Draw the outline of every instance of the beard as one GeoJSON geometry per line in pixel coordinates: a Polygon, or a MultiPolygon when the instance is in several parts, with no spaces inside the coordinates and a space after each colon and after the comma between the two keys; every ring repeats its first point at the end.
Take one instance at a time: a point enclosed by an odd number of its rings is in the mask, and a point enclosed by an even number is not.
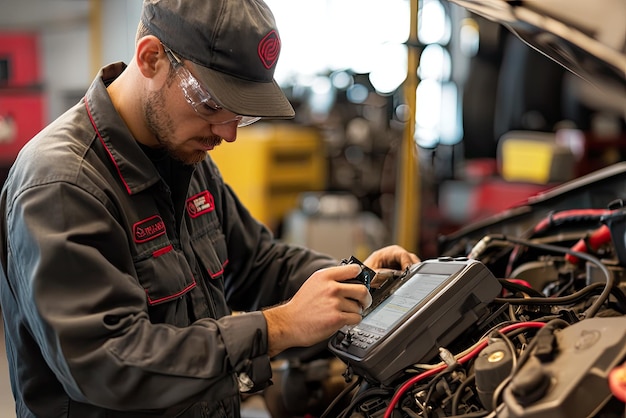
{"type": "Polygon", "coordinates": [[[203,137],[192,137],[183,142],[176,142],[174,134],[175,130],[175,125],[166,110],[164,92],[162,90],[150,94],[143,100],[143,111],[147,127],[155,137],[158,143],[160,148],[164,149],[170,156],[186,165],[194,165],[201,162],[207,158],[207,151],[190,148],[191,149],[185,149],[184,145],[195,142],[207,147],[213,148],[221,143],[222,139],[221,137],[214,135],[203,137]]]}

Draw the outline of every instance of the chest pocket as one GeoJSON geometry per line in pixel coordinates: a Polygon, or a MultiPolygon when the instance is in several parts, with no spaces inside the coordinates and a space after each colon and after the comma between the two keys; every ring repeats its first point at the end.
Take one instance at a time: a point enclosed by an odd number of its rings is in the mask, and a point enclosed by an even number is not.
{"type": "Polygon", "coordinates": [[[190,233],[191,243],[194,252],[201,265],[205,270],[212,282],[218,281],[223,282],[224,271],[229,261],[225,239],[220,223],[215,213],[213,197],[207,190],[188,200],[188,222],[190,233]],[[196,209],[197,204],[193,205],[198,199],[206,203],[206,209],[202,211],[196,209]],[[189,210],[191,206],[195,210],[189,210]]]}
{"type": "Polygon", "coordinates": [[[185,258],[180,251],[175,251],[171,244],[153,252],[151,257],[136,264],[137,269],[140,281],[146,292],[148,304],[152,306],[167,302],[180,297],[197,285],[196,282],[185,258]]]}
{"type": "Polygon", "coordinates": [[[198,237],[191,242],[195,253],[201,264],[208,274],[212,281],[223,281],[224,273],[226,267],[229,261],[227,255],[226,245],[224,237],[221,231],[214,231],[214,233],[208,234],[202,237],[198,237]]]}
{"type": "Polygon", "coordinates": [[[146,293],[147,303],[151,321],[155,323],[168,323],[178,326],[188,326],[190,321],[187,312],[187,298],[183,297],[197,285],[196,281],[189,265],[182,252],[175,249],[171,244],[167,244],[156,249],[148,256],[136,261],[135,266],[139,280],[146,293]]]}
{"type": "Polygon", "coordinates": [[[201,268],[205,271],[207,279],[205,283],[209,292],[212,296],[213,306],[217,317],[230,314],[231,311],[226,300],[224,277],[228,261],[224,237],[220,231],[214,233],[194,238],[191,242],[192,247],[201,268]]]}

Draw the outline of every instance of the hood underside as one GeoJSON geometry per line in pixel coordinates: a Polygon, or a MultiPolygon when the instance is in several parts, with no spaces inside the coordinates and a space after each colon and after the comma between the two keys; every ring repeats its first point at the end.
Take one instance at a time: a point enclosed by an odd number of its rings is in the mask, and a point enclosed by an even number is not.
{"type": "Polygon", "coordinates": [[[563,66],[573,73],[595,85],[620,89],[622,94],[626,93],[626,0],[551,0],[547,1],[467,0],[449,0],[458,5],[478,15],[503,25],[530,46],[563,66]]]}

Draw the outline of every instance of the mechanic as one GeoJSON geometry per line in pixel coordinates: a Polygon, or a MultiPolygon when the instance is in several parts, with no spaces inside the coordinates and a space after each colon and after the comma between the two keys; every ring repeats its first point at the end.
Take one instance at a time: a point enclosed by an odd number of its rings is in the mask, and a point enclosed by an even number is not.
{"type": "MultiPolygon", "coordinates": [[[[360,322],[362,310],[372,302],[366,286],[341,282],[359,275],[359,265],[342,265],[328,256],[276,241],[268,229],[255,220],[225,183],[207,152],[223,141],[235,141],[238,128],[262,118],[292,118],[295,112],[273,78],[281,44],[272,13],[261,0],[146,0],[143,5],[134,55],[129,65],[117,62],[102,69],[80,102],[45,128],[22,149],[2,190],[0,236],[2,276],[0,289],[12,388],[18,417],[141,417],[146,416],[239,417],[241,392],[260,390],[271,383],[270,358],[288,348],[321,343],[344,325],[360,322]]],[[[394,244],[374,252],[364,263],[373,268],[404,268],[418,261],[417,256],[394,244]]]]}

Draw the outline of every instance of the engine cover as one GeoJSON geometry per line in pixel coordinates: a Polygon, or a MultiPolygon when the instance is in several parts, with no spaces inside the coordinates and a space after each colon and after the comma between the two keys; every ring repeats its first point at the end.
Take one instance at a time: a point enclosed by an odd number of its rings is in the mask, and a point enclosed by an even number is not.
{"type": "Polygon", "coordinates": [[[626,317],[616,317],[600,318],[589,318],[556,332],[556,353],[551,361],[541,361],[533,357],[521,367],[505,390],[503,396],[508,415],[513,418],[564,418],[593,416],[612,396],[608,382],[608,376],[612,369],[621,363],[626,356],[626,317]]]}

